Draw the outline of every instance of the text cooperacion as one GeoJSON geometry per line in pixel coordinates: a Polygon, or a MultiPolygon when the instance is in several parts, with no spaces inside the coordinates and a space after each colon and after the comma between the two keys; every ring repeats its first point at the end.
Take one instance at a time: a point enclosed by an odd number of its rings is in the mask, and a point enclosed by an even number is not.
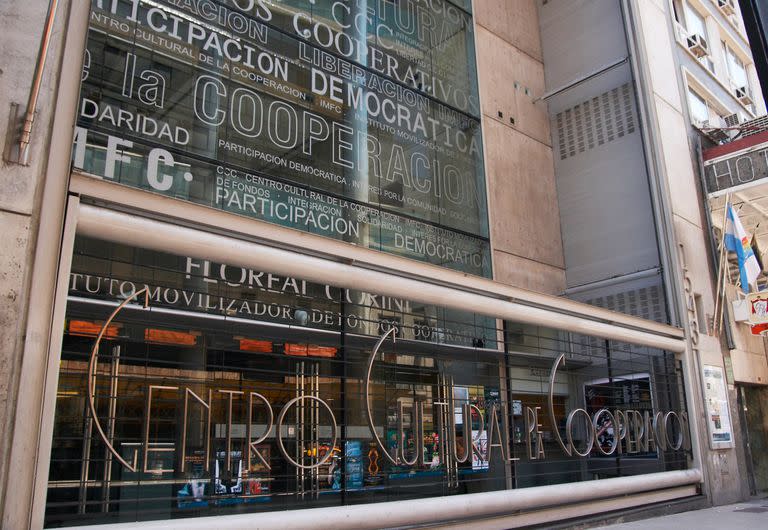
{"type": "MultiPolygon", "coordinates": [[[[382,143],[375,135],[328,119],[321,115],[307,110],[299,110],[289,103],[278,100],[269,101],[267,97],[245,87],[236,88],[230,92],[226,84],[216,77],[201,75],[195,83],[195,115],[202,122],[215,128],[227,121],[237,133],[247,138],[266,138],[276,147],[282,150],[293,150],[299,148],[304,155],[312,157],[317,145],[330,143],[331,161],[337,166],[363,172],[373,178],[386,180],[390,182],[401,181],[406,188],[446,199],[455,205],[475,207],[484,202],[479,195],[473,174],[418,150],[407,155],[402,145],[382,143]]],[[[448,131],[459,137],[458,143],[472,149],[474,139],[468,139],[462,131],[441,124],[428,117],[430,127],[439,129],[433,134],[447,136],[448,131]]],[[[396,119],[405,119],[398,109],[396,119]]]]}

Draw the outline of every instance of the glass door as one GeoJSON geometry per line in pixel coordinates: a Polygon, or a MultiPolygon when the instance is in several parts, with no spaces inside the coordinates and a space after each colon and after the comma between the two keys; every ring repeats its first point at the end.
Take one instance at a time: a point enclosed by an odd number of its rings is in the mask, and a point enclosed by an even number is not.
{"type": "Polygon", "coordinates": [[[741,400],[743,406],[745,431],[749,457],[751,458],[751,469],[753,494],[768,491],[768,460],[765,456],[768,452],[768,388],[760,387],[740,386],[741,400]]]}

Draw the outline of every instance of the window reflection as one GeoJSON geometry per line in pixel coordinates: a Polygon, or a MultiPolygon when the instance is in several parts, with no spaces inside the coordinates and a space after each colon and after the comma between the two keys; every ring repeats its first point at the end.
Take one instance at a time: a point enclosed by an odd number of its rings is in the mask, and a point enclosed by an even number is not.
{"type": "MultiPolygon", "coordinates": [[[[78,237],[73,261],[58,390],[46,515],[46,526],[185,517],[419,498],[569,482],[685,468],[687,447],[663,447],[636,433],[647,411],[652,419],[662,411],[682,411],[679,369],[669,354],[625,344],[584,340],[559,331],[509,324],[508,354],[497,351],[495,320],[360,292],[342,290],[232,266],[78,237]],[[119,303],[142,289],[148,289],[149,308],[129,303],[111,322],[106,322],[119,303]],[[398,340],[384,342],[366,379],[368,361],[378,337],[392,329],[398,340]],[[582,417],[566,427],[566,417],[577,408],[594,421],[594,443],[582,417]],[[549,406],[549,376],[555,359],[564,353],[568,358],[556,373],[549,406]],[[557,436],[573,444],[585,457],[563,453],[557,436]],[[90,415],[89,380],[93,386],[95,416],[90,415]],[[606,454],[614,442],[620,445],[622,453],[606,454]],[[296,322],[297,311],[306,312],[306,321],[296,322]],[[104,331],[94,358],[93,349],[100,331],[104,331]],[[369,428],[368,406],[377,437],[369,428]]],[[[674,441],[685,424],[670,419],[666,436],[674,441]]]]}

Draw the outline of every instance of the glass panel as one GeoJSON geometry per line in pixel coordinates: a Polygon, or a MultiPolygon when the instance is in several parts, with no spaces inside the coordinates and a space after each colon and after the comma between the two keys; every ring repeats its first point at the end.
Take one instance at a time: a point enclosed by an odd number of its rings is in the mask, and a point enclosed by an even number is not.
{"type": "Polygon", "coordinates": [[[768,461],[764,456],[768,450],[768,389],[761,387],[752,387],[744,385],[739,387],[742,394],[745,429],[747,435],[749,456],[751,463],[751,472],[754,482],[753,494],[768,492],[768,461]]]}
{"type": "Polygon", "coordinates": [[[689,110],[691,114],[691,117],[695,122],[702,123],[709,121],[709,110],[707,106],[706,101],[693,91],[689,89],[688,93],[689,97],[689,110]]]}
{"type": "Polygon", "coordinates": [[[545,328],[507,323],[508,372],[511,406],[511,437],[518,443],[511,446],[521,460],[514,467],[516,487],[539,486],[687,468],[687,454],[675,446],[689,436],[685,412],[667,413],[684,410],[683,391],[679,364],[671,354],[649,348],[545,328]],[[665,431],[660,427],[666,419],[669,428],[665,431]],[[554,384],[549,384],[554,370],[554,384]]]}
{"type": "Polygon", "coordinates": [[[680,371],[672,355],[632,345],[507,322],[507,353],[500,348],[495,319],[228,265],[78,237],[72,262],[49,476],[45,523],[47,527],[293,509],[461,494],[686,468],[689,446],[680,371]],[[374,346],[383,333],[392,333],[397,341],[387,340],[372,358],[374,346]]]}
{"type": "Polygon", "coordinates": [[[733,87],[737,88],[748,87],[746,71],[744,64],[729,47],[726,46],[726,53],[728,69],[729,74],[733,87]]]}
{"type": "Polygon", "coordinates": [[[93,1],[73,158],[73,167],[109,181],[479,275],[491,276],[486,196],[471,17],[464,10],[444,1],[422,2],[318,3],[299,0],[280,2],[225,2],[215,12],[192,3],[125,0],[110,2],[93,1]]]}
{"type": "Polygon", "coordinates": [[[685,6],[686,28],[690,34],[698,34],[708,40],[705,21],[704,17],[700,14],[686,2],[685,6]]]}

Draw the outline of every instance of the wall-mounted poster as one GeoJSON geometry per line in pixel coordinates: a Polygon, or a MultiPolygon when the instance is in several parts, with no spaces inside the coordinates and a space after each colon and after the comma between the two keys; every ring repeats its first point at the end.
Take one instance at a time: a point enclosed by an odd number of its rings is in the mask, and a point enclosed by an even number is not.
{"type": "Polygon", "coordinates": [[[733,440],[724,373],[722,367],[705,365],[703,374],[708,428],[710,437],[710,448],[715,449],[729,448],[733,446],[733,440]]]}
{"type": "Polygon", "coordinates": [[[479,470],[486,470],[489,468],[488,459],[488,444],[487,431],[485,430],[481,432],[473,429],[472,433],[472,437],[477,448],[477,450],[472,452],[472,469],[476,471],[479,470]]]}

